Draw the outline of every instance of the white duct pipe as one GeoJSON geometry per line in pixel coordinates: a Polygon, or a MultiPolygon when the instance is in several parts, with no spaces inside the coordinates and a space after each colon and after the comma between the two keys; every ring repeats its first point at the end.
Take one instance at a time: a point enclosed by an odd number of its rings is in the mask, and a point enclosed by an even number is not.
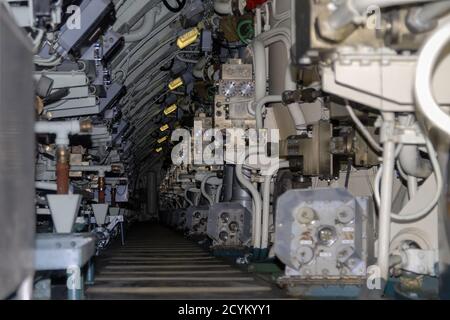
{"type": "Polygon", "coordinates": [[[93,165],[86,166],[78,165],[73,165],[75,166],[71,166],[70,169],[71,171],[90,172],[98,172],[98,173],[100,177],[104,177],[105,176],[105,172],[111,172],[112,170],[112,166],[110,165],[99,166],[93,165]]]}
{"type": "Polygon", "coordinates": [[[57,191],[57,184],[55,183],[39,181],[36,181],[35,184],[35,188],[38,189],[52,191],[57,191]]]}
{"type": "Polygon", "coordinates": [[[263,197],[262,212],[262,226],[261,245],[261,249],[265,249],[268,248],[269,236],[269,229],[270,207],[270,193],[271,181],[273,177],[278,170],[282,168],[289,168],[289,162],[284,161],[280,162],[278,167],[273,169],[273,171],[268,173],[264,176],[264,180],[262,190],[263,197]]]}
{"type": "Polygon", "coordinates": [[[370,9],[375,7],[382,8],[396,6],[407,5],[416,3],[420,3],[436,1],[441,1],[439,0],[347,0],[339,6],[337,10],[329,17],[328,22],[331,28],[336,29],[343,27],[348,24],[353,22],[356,17],[361,16],[365,12],[370,9]]]}
{"type": "Polygon", "coordinates": [[[435,67],[439,61],[441,53],[447,46],[450,40],[450,23],[446,23],[443,27],[439,28],[427,41],[422,49],[417,62],[416,76],[414,90],[415,90],[416,104],[417,111],[427,119],[432,124],[450,136],[450,118],[440,107],[437,103],[434,97],[432,83],[435,67]]]}
{"type": "Polygon", "coordinates": [[[211,206],[212,205],[214,204],[214,200],[213,197],[208,194],[206,190],[206,184],[209,179],[216,176],[216,174],[214,173],[207,173],[202,180],[200,189],[203,196],[207,199],[211,206]]]}
{"type": "MultiPolygon", "coordinates": [[[[261,70],[257,72],[261,65],[265,66],[266,60],[265,47],[277,42],[281,42],[285,45],[288,64],[286,68],[285,79],[285,90],[296,90],[297,86],[295,81],[293,78],[289,62],[291,59],[290,51],[291,47],[290,32],[287,28],[277,28],[260,35],[253,43],[255,70],[255,86],[256,94],[255,96],[257,100],[261,99],[262,92],[266,93],[266,76],[265,67],[261,70]],[[262,80],[264,75],[264,81],[262,80]]],[[[294,103],[287,106],[293,120],[297,131],[303,131],[306,126],[306,120],[299,104],[298,103],[294,103]]]]}
{"type": "Polygon", "coordinates": [[[274,96],[266,96],[261,99],[256,103],[255,108],[256,128],[258,130],[263,128],[263,120],[262,111],[264,106],[269,103],[273,103],[280,102],[282,101],[282,97],[277,95],[272,95],[274,96]]]}
{"type": "Polygon", "coordinates": [[[56,141],[55,141],[57,145],[69,145],[69,135],[79,134],[81,132],[81,128],[80,121],[76,120],[71,121],[58,121],[60,122],[55,121],[49,122],[51,121],[40,121],[35,123],[35,133],[42,134],[56,134],[56,141]]]}
{"type": "Polygon", "coordinates": [[[157,8],[153,8],[155,9],[151,10],[145,15],[144,20],[142,27],[137,30],[124,35],[124,38],[125,42],[135,42],[143,40],[153,29],[156,23],[156,19],[159,13],[159,9],[157,8]]]}
{"type": "MultiPolygon", "coordinates": [[[[218,14],[225,15],[233,15],[233,11],[232,0],[214,0],[214,9],[218,14]]],[[[241,14],[243,14],[246,6],[246,0],[237,0],[238,4],[238,9],[241,14]]]]}
{"type": "Polygon", "coordinates": [[[427,178],[431,175],[432,171],[432,167],[430,161],[427,160],[421,157],[417,145],[404,145],[401,150],[399,157],[399,161],[401,166],[403,170],[408,176],[412,176],[418,178],[427,178]]]}
{"type": "Polygon", "coordinates": [[[262,32],[262,17],[261,10],[260,8],[256,8],[255,11],[255,37],[259,36],[262,32]]]}
{"type": "MultiPolygon", "coordinates": [[[[382,281],[384,281],[383,286],[386,284],[389,276],[389,258],[390,236],[390,232],[392,201],[392,192],[394,175],[395,153],[395,142],[392,136],[386,135],[387,139],[383,145],[383,170],[381,180],[381,190],[380,201],[379,220],[378,243],[378,261],[377,263],[380,270],[380,276],[382,281]]],[[[392,112],[383,114],[385,126],[393,127],[394,125],[395,116],[392,112]]]]}
{"type": "Polygon", "coordinates": [[[436,27],[438,19],[450,11],[450,1],[441,1],[439,2],[427,4],[421,7],[413,8],[409,13],[407,19],[407,24],[410,29],[414,32],[420,33],[421,32],[426,32],[436,27]]]}
{"type": "Polygon", "coordinates": [[[410,200],[416,195],[418,186],[417,178],[412,176],[407,176],[407,185],[409,198],[410,200]]]}
{"type": "Polygon", "coordinates": [[[185,189],[184,196],[185,199],[188,204],[193,207],[194,205],[194,203],[190,200],[188,196],[188,192],[190,191],[189,189],[185,189]]]}
{"type": "Polygon", "coordinates": [[[263,98],[266,94],[266,78],[267,74],[266,65],[266,53],[264,44],[263,40],[255,39],[252,44],[253,52],[253,58],[255,77],[255,96],[256,102],[263,98]]]}
{"type": "MultiPolygon", "coordinates": [[[[260,194],[258,190],[245,176],[243,172],[243,163],[241,163],[236,165],[236,176],[238,180],[242,185],[245,188],[249,191],[253,199],[254,206],[253,208],[252,231],[252,241],[254,248],[261,248],[261,218],[262,202],[260,194]]],[[[251,153],[241,162],[245,162],[245,160],[248,156],[255,155],[255,153],[251,153]]]]}

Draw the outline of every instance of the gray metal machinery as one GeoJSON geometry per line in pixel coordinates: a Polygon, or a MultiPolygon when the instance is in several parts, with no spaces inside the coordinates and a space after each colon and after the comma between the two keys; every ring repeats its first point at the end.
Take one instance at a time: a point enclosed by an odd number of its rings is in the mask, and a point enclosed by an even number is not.
{"type": "Polygon", "coordinates": [[[65,270],[69,281],[67,291],[69,299],[83,298],[83,286],[94,283],[94,259],[119,236],[124,244],[126,227],[134,222],[147,221],[159,222],[197,240],[216,253],[222,249],[231,252],[242,263],[282,263],[285,272],[276,282],[294,296],[327,297],[450,298],[450,247],[447,195],[450,130],[448,77],[450,73],[450,1],[440,0],[188,0],[184,1],[136,0],[29,1],[0,0],[0,147],[0,200],[2,224],[0,242],[13,244],[8,249],[1,245],[0,298],[31,298],[32,281],[45,274],[48,282],[58,273],[45,271],[65,270]]]}
{"type": "Polygon", "coordinates": [[[286,264],[285,277],[280,278],[279,282],[294,291],[299,290],[295,295],[310,296],[327,295],[320,292],[325,284],[329,287],[329,296],[359,296],[364,289],[366,278],[366,270],[373,261],[373,255],[374,213],[367,197],[353,197],[347,189],[318,189],[314,190],[291,190],[283,194],[278,200],[275,250],[281,261],[286,264]]]}
{"type": "Polygon", "coordinates": [[[197,207],[189,207],[186,212],[186,228],[188,231],[188,235],[195,236],[204,235],[206,232],[207,223],[208,219],[208,214],[209,208],[206,206],[201,206],[197,207]]]}
{"type": "Polygon", "coordinates": [[[208,236],[213,240],[213,245],[216,250],[223,249],[238,249],[248,244],[248,242],[251,238],[251,225],[250,221],[251,221],[250,213],[241,205],[237,203],[219,203],[211,206],[208,217],[207,232],[208,236]]]}

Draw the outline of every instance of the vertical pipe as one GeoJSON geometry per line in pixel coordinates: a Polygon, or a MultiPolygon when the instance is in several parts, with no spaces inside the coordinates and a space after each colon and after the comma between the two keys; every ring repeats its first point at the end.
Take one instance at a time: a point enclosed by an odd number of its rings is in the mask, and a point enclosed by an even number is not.
{"type": "Polygon", "coordinates": [[[70,168],[69,159],[70,159],[68,147],[64,145],[58,145],[56,153],[57,157],[56,164],[56,168],[57,190],[57,194],[61,194],[61,195],[69,193],[69,172],[70,168]]]}
{"type": "Polygon", "coordinates": [[[395,153],[394,130],[395,122],[394,124],[395,117],[393,113],[384,113],[383,115],[384,121],[382,129],[383,129],[383,169],[381,185],[380,207],[379,216],[379,228],[378,251],[378,266],[380,269],[381,280],[384,281],[383,288],[389,278],[389,256],[390,234],[391,215],[392,203],[392,193],[394,173],[395,153]]]}

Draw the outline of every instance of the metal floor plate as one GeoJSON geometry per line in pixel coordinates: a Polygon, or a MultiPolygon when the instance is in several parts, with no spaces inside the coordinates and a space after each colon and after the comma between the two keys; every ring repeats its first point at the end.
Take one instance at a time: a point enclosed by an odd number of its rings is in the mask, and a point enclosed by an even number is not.
{"type": "Polygon", "coordinates": [[[195,243],[183,238],[182,235],[161,226],[152,224],[141,224],[133,227],[128,234],[125,246],[115,245],[99,257],[95,285],[88,287],[86,291],[86,299],[255,299],[274,299],[286,297],[283,291],[274,285],[263,280],[230,264],[226,261],[212,256],[195,243]]]}

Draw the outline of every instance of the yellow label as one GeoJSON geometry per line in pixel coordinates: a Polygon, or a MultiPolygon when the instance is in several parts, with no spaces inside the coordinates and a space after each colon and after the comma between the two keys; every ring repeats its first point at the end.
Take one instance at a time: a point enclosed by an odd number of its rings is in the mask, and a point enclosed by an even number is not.
{"type": "Polygon", "coordinates": [[[177,108],[176,104],[174,104],[170,106],[164,110],[164,113],[166,116],[172,113],[177,110],[177,108]]]}
{"type": "Polygon", "coordinates": [[[158,144],[160,144],[164,142],[168,139],[168,136],[164,136],[166,137],[163,137],[158,140],[157,139],[158,144]]]}
{"type": "Polygon", "coordinates": [[[166,124],[160,127],[160,131],[163,132],[169,129],[169,126],[170,125],[166,124]]]}
{"type": "Polygon", "coordinates": [[[168,88],[172,91],[178,88],[183,85],[183,81],[181,77],[178,78],[170,82],[168,88]]]}
{"type": "Polygon", "coordinates": [[[193,28],[193,29],[179,37],[177,41],[177,46],[181,49],[182,49],[190,45],[195,42],[200,34],[200,32],[198,28],[193,28]]]}
{"type": "Polygon", "coordinates": [[[154,150],[158,153],[159,153],[164,149],[161,147],[158,148],[154,150]]]}

